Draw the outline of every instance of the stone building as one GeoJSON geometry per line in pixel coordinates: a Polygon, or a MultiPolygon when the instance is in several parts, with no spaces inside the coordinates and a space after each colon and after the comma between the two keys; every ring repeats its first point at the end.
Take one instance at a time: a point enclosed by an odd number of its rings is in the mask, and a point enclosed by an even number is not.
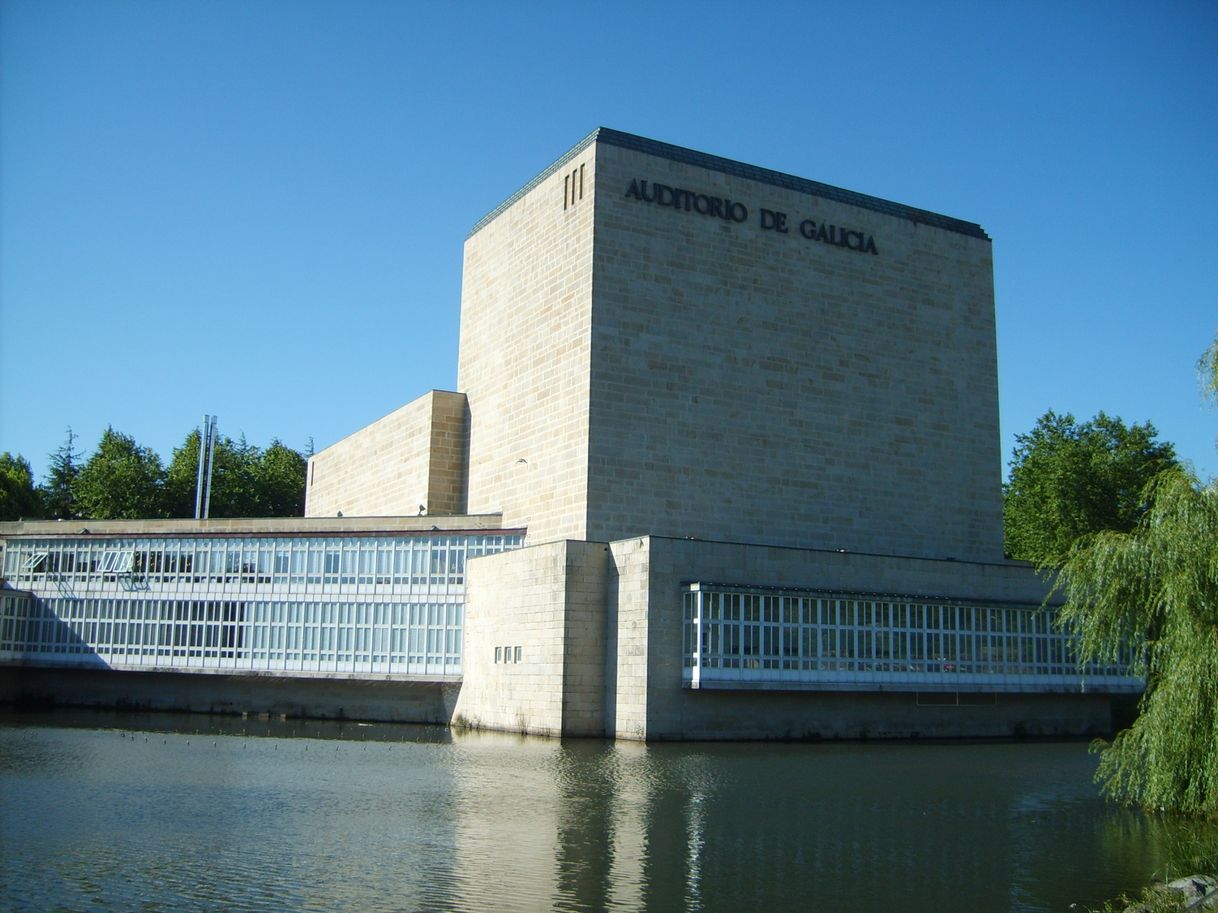
{"type": "MultiPolygon", "coordinates": [[[[453,478],[465,480],[460,511],[501,514],[503,527],[527,529],[526,547],[470,563],[463,682],[456,713],[474,726],[639,738],[997,734],[1014,731],[1084,731],[1106,726],[1107,697],[1083,693],[1066,642],[1039,610],[1044,587],[1026,566],[1003,561],[997,380],[991,241],[979,225],[616,131],[599,128],[475,225],[465,244],[458,382],[440,419],[427,423],[426,397],[313,457],[306,512],[372,512],[401,501],[395,480],[406,460],[417,469],[410,491],[443,491],[450,509],[453,478]]],[[[1128,679],[1100,676],[1090,690],[1130,689],[1128,679]]]]}
{"type": "MultiPolygon", "coordinates": [[[[239,565],[305,552],[336,571],[296,585],[291,569],[249,579],[248,644],[278,643],[266,629],[280,600],[294,604],[305,634],[348,651],[211,655],[219,670],[408,679],[417,690],[442,655],[443,700],[402,702],[465,725],[540,733],[646,739],[966,736],[1094,733],[1109,728],[1112,698],[1140,687],[1113,669],[1078,670],[1031,569],[1003,559],[995,326],[990,238],[972,223],[620,132],[599,128],[479,222],[465,242],[457,391],[432,391],[310,458],[304,519],[255,546],[223,546],[239,565]],[[431,576],[379,574],[376,561],[432,562],[431,576]],[[407,649],[415,630],[420,638],[450,638],[438,654],[407,649]],[[351,625],[353,637],[328,637],[330,624],[351,625]],[[328,545],[296,543],[317,534],[324,526],[328,545]],[[373,647],[401,642],[401,654],[373,647]]],[[[18,616],[39,601],[54,614],[49,557],[67,547],[38,524],[6,530],[5,576],[34,595],[7,597],[0,613],[0,659],[19,654],[18,616]]],[[[172,524],[146,530],[128,565],[168,562],[172,524]]],[[[81,585],[120,586],[91,564],[81,585]]],[[[91,617],[77,613],[65,624],[74,638],[91,617]]],[[[192,527],[191,555],[210,549],[192,527]]],[[[218,610],[218,637],[237,621],[218,610]]],[[[138,662],[162,662],[158,644],[138,662]]],[[[229,592],[213,578],[211,600],[229,592]]]]}

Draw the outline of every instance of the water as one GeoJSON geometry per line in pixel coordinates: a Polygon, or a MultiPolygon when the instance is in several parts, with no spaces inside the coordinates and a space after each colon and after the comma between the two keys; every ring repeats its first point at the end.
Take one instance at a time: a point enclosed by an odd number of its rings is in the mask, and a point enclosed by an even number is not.
{"type": "Polygon", "coordinates": [[[816,909],[860,911],[1064,911],[1134,889],[1169,865],[1179,825],[1105,804],[1090,781],[1096,762],[1082,743],[958,744],[690,744],[645,746],[594,741],[555,741],[407,726],[244,721],[203,717],[64,713],[0,717],[0,910],[264,911],[722,911],[816,909]]]}

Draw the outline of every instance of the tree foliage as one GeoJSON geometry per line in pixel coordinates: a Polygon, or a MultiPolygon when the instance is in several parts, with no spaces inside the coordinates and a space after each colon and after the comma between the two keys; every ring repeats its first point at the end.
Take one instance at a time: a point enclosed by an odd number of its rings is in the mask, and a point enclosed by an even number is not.
{"type": "Polygon", "coordinates": [[[1199,361],[1197,367],[1202,389],[1203,398],[1218,405],[1218,334],[1215,339],[1208,348],[1199,361]]]}
{"type": "Polygon", "coordinates": [[[1057,583],[1068,599],[1059,619],[1078,636],[1081,661],[1114,662],[1121,643],[1134,646],[1135,672],[1147,680],[1138,718],[1103,751],[1097,776],[1110,796],[1146,806],[1218,817],[1218,482],[1205,485],[1179,466],[1160,475],[1148,489],[1148,510],[1131,532],[1102,531],[1081,541],[1063,565],[1057,583]]]}
{"type": "Polygon", "coordinates": [[[1126,426],[1120,419],[1101,413],[1088,422],[1080,423],[1070,414],[1060,415],[1051,411],[1040,418],[1031,432],[1017,436],[1008,484],[1004,486],[1004,527],[1006,552],[1013,558],[1027,560],[1043,567],[1058,567],[1065,561],[1072,545],[1082,536],[1102,530],[1128,532],[1135,527],[1148,508],[1142,491],[1159,472],[1177,465],[1173,445],[1156,441],[1157,430],[1149,423],[1126,426]]]}
{"type": "Polygon", "coordinates": [[[15,456],[8,452],[0,453],[0,520],[12,520],[37,518],[42,516],[42,502],[34,483],[31,467],[28,461],[19,454],[15,456]]]}
{"type": "MultiPolygon", "coordinates": [[[[243,440],[238,443],[227,437],[221,436],[216,440],[208,516],[213,517],[243,517],[258,516],[248,449],[243,440]]],[[[174,450],[168,473],[172,516],[185,518],[194,517],[198,471],[199,450],[201,435],[197,430],[191,430],[182,445],[174,450]]]]}
{"type": "Polygon", "coordinates": [[[1212,405],[1218,406],[1218,332],[1215,337],[1197,363],[1197,370],[1203,399],[1212,405]]]}
{"type": "Polygon", "coordinates": [[[168,516],[163,489],[165,473],[159,457],[154,451],[138,445],[132,437],[107,428],[97,448],[76,477],[71,488],[76,508],[81,516],[97,519],[124,519],[157,518],[168,516]]]}
{"type": "MultiPolygon", "coordinates": [[[[193,429],[173,453],[167,469],[153,450],[139,445],[132,437],[107,428],[95,450],[84,464],[75,448],[76,436],[69,427],[65,443],[52,454],[44,485],[35,488],[29,463],[20,456],[0,455],[0,520],[37,517],[111,519],[194,518],[200,432],[193,429]]],[[[242,434],[237,440],[221,436],[216,443],[209,515],[214,518],[303,516],[307,462],[305,456],[274,438],[265,450],[248,443],[242,434]]]]}
{"type": "Polygon", "coordinates": [[[260,455],[257,474],[262,500],[262,515],[272,517],[303,516],[307,469],[307,461],[302,454],[286,446],[276,439],[260,455]]]}
{"type": "MultiPolygon", "coordinates": [[[[210,518],[303,516],[306,464],[302,455],[274,439],[265,451],[247,443],[243,436],[236,440],[222,436],[216,442],[209,514],[210,518]]],[[[177,517],[194,517],[201,433],[196,430],[189,433],[181,446],[174,450],[167,474],[166,486],[171,515],[177,517]]]]}
{"type": "Polygon", "coordinates": [[[166,472],[166,499],[171,517],[180,518],[193,518],[194,514],[198,464],[198,452],[201,435],[197,429],[189,432],[181,445],[173,450],[166,472]]]}
{"type": "Polygon", "coordinates": [[[49,470],[41,490],[47,517],[69,519],[77,516],[73,493],[73,486],[80,471],[80,455],[75,449],[76,436],[69,426],[65,443],[50,455],[49,470]]]}

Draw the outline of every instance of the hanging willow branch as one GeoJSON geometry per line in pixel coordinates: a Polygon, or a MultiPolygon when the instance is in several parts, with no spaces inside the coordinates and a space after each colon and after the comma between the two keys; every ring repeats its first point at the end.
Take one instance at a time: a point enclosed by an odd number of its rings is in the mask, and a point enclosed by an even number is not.
{"type": "Polygon", "coordinates": [[[1103,749],[1097,777],[1111,797],[1145,806],[1218,817],[1218,483],[1203,486],[1184,469],[1161,474],[1147,489],[1149,510],[1133,533],[1104,532],[1084,539],[1073,549],[1057,580],[1068,601],[1060,613],[1061,622],[1079,638],[1080,661],[1115,662],[1122,643],[1132,646],[1134,672],[1148,681],[1135,723],[1103,749]]]}

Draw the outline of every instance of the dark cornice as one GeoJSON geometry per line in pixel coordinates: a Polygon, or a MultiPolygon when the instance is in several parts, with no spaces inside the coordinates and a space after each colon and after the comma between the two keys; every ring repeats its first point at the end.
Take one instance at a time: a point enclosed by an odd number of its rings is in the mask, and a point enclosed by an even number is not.
{"type": "Polygon", "coordinates": [[[654,156],[846,204],[988,241],[989,237],[980,225],[826,184],[618,131],[602,127],[593,131],[475,224],[469,235],[474,234],[548,177],[560,169],[590,145],[597,142],[654,156]]]}

